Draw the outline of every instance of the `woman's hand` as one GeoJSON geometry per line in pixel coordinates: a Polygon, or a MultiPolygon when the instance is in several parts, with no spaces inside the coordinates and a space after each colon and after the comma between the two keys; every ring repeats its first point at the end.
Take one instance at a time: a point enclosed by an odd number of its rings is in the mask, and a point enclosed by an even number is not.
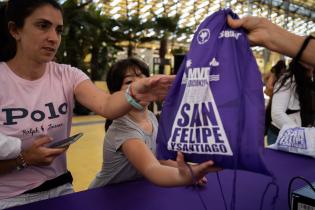
{"type": "Polygon", "coordinates": [[[249,16],[239,19],[234,19],[230,16],[228,16],[228,21],[227,21],[230,27],[234,28],[234,29],[242,27],[246,29],[248,33],[248,38],[250,42],[251,45],[255,46],[257,45],[266,47],[272,50],[275,48],[272,43],[272,39],[276,37],[272,37],[273,30],[280,30],[280,27],[279,27],[268,20],[269,19],[259,17],[249,16]]]}
{"type": "MultiPolygon", "coordinates": [[[[295,57],[305,39],[305,37],[294,34],[282,28],[265,18],[259,17],[249,16],[239,19],[234,19],[230,16],[228,16],[227,21],[229,26],[235,29],[241,27],[247,30],[248,38],[251,45],[256,46],[256,45],[265,47],[273,51],[286,55],[290,57],[295,57]]],[[[310,41],[309,45],[304,51],[302,55],[301,60],[315,67],[314,51],[315,53],[315,41],[310,41]]]]}
{"type": "Polygon", "coordinates": [[[51,142],[51,138],[48,136],[39,136],[28,149],[22,151],[23,158],[24,158],[27,165],[31,165],[40,166],[50,165],[54,160],[55,158],[67,150],[68,147],[62,148],[49,148],[44,145],[50,142],[51,142]]]}
{"type": "Polygon", "coordinates": [[[136,81],[132,84],[131,88],[132,88],[133,95],[138,102],[139,100],[141,105],[146,105],[151,102],[154,101],[160,101],[164,99],[167,94],[170,87],[175,78],[175,75],[155,75],[148,78],[144,78],[136,81]]]}

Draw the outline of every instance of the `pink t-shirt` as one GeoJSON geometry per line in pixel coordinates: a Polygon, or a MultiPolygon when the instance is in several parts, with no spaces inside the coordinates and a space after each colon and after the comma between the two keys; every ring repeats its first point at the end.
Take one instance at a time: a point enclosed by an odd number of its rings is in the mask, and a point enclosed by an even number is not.
{"type": "MultiPolygon", "coordinates": [[[[44,74],[40,79],[32,81],[23,79],[10,70],[6,63],[0,61],[0,133],[10,136],[16,137],[22,139],[22,149],[29,147],[37,136],[44,134],[48,134],[55,140],[60,140],[69,136],[70,132],[73,106],[74,106],[74,90],[79,83],[90,78],[78,69],[67,65],[59,64],[52,62],[48,63],[44,74]]],[[[0,199],[12,197],[34,188],[46,181],[54,178],[66,172],[67,170],[65,153],[56,158],[51,165],[38,167],[34,166],[30,166],[20,171],[14,171],[0,176],[0,199]]]]}

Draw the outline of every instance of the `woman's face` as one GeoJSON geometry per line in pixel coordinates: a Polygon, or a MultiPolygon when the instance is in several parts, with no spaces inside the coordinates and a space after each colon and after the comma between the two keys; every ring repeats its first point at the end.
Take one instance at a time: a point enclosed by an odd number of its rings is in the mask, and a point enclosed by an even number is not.
{"type": "Polygon", "coordinates": [[[21,55],[26,58],[34,61],[38,63],[43,63],[51,61],[54,57],[59,47],[61,40],[61,35],[63,28],[63,20],[61,11],[57,9],[50,5],[44,5],[34,10],[32,14],[25,19],[24,25],[22,29],[17,29],[13,33],[11,29],[11,33],[17,41],[17,54],[21,55]]]}
{"type": "Polygon", "coordinates": [[[123,82],[120,90],[124,90],[127,89],[128,85],[135,81],[137,81],[139,79],[146,77],[139,69],[135,68],[132,68],[127,70],[123,80],[123,82]]]}

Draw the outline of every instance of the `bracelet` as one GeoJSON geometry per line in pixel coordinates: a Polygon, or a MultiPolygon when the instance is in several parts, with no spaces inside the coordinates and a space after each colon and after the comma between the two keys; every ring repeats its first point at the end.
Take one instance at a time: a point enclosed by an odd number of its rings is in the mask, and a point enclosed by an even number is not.
{"type": "Polygon", "coordinates": [[[192,183],[193,185],[197,185],[197,181],[192,169],[191,165],[189,163],[185,162],[185,163],[188,168],[192,179],[192,183]]]}
{"type": "Polygon", "coordinates": [[[307,46],[310,40],[315,38],[311,35],[307,36],[309,37],[306,37],[302,45],[294,59],[296,60],[294,61],[299,61],[301,57],[303,52],[307,46]]]}
{"type": "Polygon", "coordinates": [[[22,154],[23,153],[20,153],[17,158],[16,161],[17,165],[16,168],[19,172],[20,171],[28,166],[27,165],[27,164],[22,154]]]}
{"type": "Polygon", "coordinates": [[[143,109],[144,111],[144,107],[136,101],[134,97],[133,96],[131,89],[131,85],[129,84],[125,92],[125,96],[128,103],[132,106],[138,110],[142,111],[143,109]]]}

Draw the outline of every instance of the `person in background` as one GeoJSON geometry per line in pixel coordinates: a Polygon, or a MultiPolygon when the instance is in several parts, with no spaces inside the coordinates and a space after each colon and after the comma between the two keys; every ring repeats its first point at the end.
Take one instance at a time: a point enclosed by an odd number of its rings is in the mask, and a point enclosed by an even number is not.
{"type": "Polygon", "coordinates": [[[270,97],[272,97],[274,86],[275,83],[286,70],[286,65],[284,61],[285,60],[280,60],[271,68],[270,73],[266,79],[265,86],[266,86],[265,93],[267,95],[270,97]]]}
{"type": "Polygon", "coordinates": [[[265,135],[267,135],[271,124],[271,111],[272,97],[274,88],[274,84],[277,82],[280,77],[286,70],[286,66],[284,61],[282,60],[280,60],[271,68],[270,75],[266,81],[266,85],[265,94],[269,96],[269,100],[267,106],[266,105],[265,120],[265,135]]]}
{"type": "MultiPolygon", "coordinates": [[[[103,161],[102,168],[88,188],[94,188],[110,184],[118,183],[133,180],[143,176],[153,183],[160,186],[173,186],[188,185],[193,183],[192,175],[187,165],[184,161],[183,154],[178,153],[176,162],[172,160],[158,161],[155,156],[156,150],[156,139],[158,127],[158,123],[154,114],[146,108],[141,110],[135,108],[125,115],[115,120],[111,124],[108,120],[106,123],[106,134],[103,147],[103,161]]],[[[147,65],[141,61],[135,58],[128,58],[117,62],[112,66],[107,75],[107,84],[108,88],[111,93],[128,89],[133,83],[142,78],[149,76],[149,70],[147,65]]],[[[213,166],[213,161],[208,161],[197,165],[191,166],[193,174],[201,185],[206,184],[205,174],[211,171],[219,170],[213,166]]]]}
{"type": "Polygon", "coordinates": [[[0,122],[1,144],[5,146],[0,148],[0,209],[11,207],[66,194],[73,192],[71,173],[67,171],[66,156],[66,148],[47,148],[46,143],[63,139],[69,136],[70,132],[74,98],[94,112],[107,118],[118,118],[131,110],[133,106],[143,106],[154,100],[161,99],[166,95],[174,76],[157,76],[140,79],[132,83],[128,91],[124,90],[109,94],[97,88],[85,74],[77,68],[57,63],[52,61],[60,45],[63,28],[62,10],[59,4],[54,0],[9,0],[4,7],[0,9],[0,122]],[[20,139],[21,144],[16,144],[15,139],[20,139]]]}
{"type": "Polygon", "coordinates": [[[271,117],[272,121],[268,131],[268,144],[273,144],[276,140],[279,132],[281,128],[285,125],[290,125],[298,127],[311,127],[315,126],[314,122],[315,120],[315,92],[314,71],[314,67],[293,60],[290,64],[289,71],[282,76],[276,83],[271,106],[271,117]]]}

